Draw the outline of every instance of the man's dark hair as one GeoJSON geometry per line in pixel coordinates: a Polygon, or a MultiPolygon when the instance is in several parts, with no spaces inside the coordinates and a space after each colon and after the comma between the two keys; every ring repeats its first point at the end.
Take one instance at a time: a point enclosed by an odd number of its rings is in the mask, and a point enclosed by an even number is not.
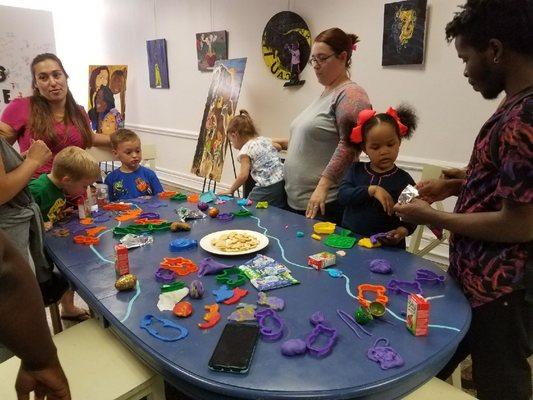
{"type": "Polygon", "coordinates": [[[501,41],[505,48],[513,50],[517,53],[531,55],[533,54],[533,0],[467,0],[466,4],[461,6],[462,11],[455,13],[454,18],[445,26],[446,38],[449,43],[460,34],[467,44],[480,51],[486,50],[490,39],[497,39],[501,41]]]}

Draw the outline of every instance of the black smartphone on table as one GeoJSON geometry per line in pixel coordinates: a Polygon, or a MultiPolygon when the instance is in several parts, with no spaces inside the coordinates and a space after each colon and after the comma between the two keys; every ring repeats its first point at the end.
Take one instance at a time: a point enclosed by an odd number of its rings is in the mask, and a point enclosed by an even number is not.
{"type": "Polygon", "coordinates": [[[214,350],[208,365],[210,369],[217,371],[237,373],[247,373],[253,356],[259,335],[259,327],[257,324],[237,323],[228,323],[225,327],[214,350]]]}

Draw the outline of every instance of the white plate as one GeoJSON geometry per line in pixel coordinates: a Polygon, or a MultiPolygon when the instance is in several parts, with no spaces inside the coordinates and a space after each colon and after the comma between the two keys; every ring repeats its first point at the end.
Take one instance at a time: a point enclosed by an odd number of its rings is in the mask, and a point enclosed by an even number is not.
{"type": "Polygon", "coordinates": [[[268,245],[269,239],[264,235],[258,232],[250,230],[244,230],[233,229],[227,230],[214,232],[207,235],[202,238],[199,243],[200,247],[209,252],[214,254],[228,256],[240,255],[253,253],[263,249],[268,245]],[[254,237],[260,242],[255,248],[242,251],[238,252],[225,252],[217,248],[211,244],[212,239],[217,238],[224,234],[230,233],[232,232],[239,233],[244,234],[244,233],[254,237]]]}

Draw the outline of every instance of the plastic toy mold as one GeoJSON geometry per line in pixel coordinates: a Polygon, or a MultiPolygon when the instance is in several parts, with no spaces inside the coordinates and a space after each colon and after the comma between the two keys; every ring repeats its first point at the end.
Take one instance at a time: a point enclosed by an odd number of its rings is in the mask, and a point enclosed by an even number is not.
{"type": "Polygon", "coordinates": [[[371,301],[367,300],[364,296],[366,292],[375,292],[376,298],[372,300],[386,305],[388,301],[388,297],[386,295],[386,290],[384,286],[380,285],[364,284],[358,285],[358,299],[360,304],[364,307],[369,307],[371,301]]]}
{"type": "Polygon", "coordinates": [[[206,312],[203,318],[205,322],[198,323],[198,327],[201,329],[209,329],[216,325],[220,321],[221,317],[219,310],[219,304],[213,304],[211,305],[205,305],[204,308],[206,312]]]}
{"type": "Polygon", "coordinates": [[[381,369],[385,370],[391,368],[404,366],[404,361],[402,357],[398,353],[398,352],[391,347],[388,346],[389,340],[385,338],[380,338],[375,341],[374,346],[369,349],[367,353],[367,357],[371,360],[379,363],[381,369]],[[379,341],[385,341],[384,346],[378,346],[379,341]]]}
{"type": "Polygon", "coordinates": [[[86,236],[80,235],[78,235],[73,237],[73,239],[74,243],[84,245],[96,245],[100,243],[100,239],[97,237],[86,236]]]}
{"type": "Polygon", "coordinates": [[[160,267],[166,269],[170,270],[177,274],[177,275],[184,276],[197,271],[199,269],[196,265],[192,260],[180,257],[174,258],[164,258],[162,262],[160,263],[160,267]]]}
{"type": "Polygon", "coordinates": [[[418,294],[422,295],[423,293],[420,283],[417,281],[406,281],[393,279],[387,284],[387,288],[391,291],[397,294],[400,294],[408,296],[410,294],[418,294]]]}
{"type": "Polygon", "coordinates": [[[155,273],[155,278],[157,282],[164,283],[170,283],[174,281],[177,277],[177,274],[171,270],[164,268],[158,268],[156,272],[155,273]]]}
{"type": "Polygon", "coordinates": [[[277,341],[282,337],[283,333],[284,323],[277,312],[269,308],[259,311],[255,312],[255,316],[258,322],[263,340],[268,341],[277,341]],[[271,318],[273,324],[269,324],[265,321],[269,318],[271,318]]]}
{"type": "Polygon", "coordinates": [[[184,327],[166,319],[161,319],[149,314],[148,314],[143,317],[140,324],[140,328],[145,330],[152,336],[160,340],[167,342],[171,342],[179,340],[185,338],[188,334],[188,330],[184,327]],[[154,323],[158,323],[162,324],[162,327],[172,329],[179,331],[179,334],[176,336],[164,336],[159,333],[159,329],[156,329],[153,325],[154,323]]]}
{"type": "Polygon", "coordinates": [[[201,276],[217,273],[225,269],[231,268],[231,266],[218,262],[209,257],[208,257],[201,260],[198,266],[199,268],[198,273],[198,277],[203,277],[201,276]]]}
{"type": "Polygon", "coordinates": [[[252,214],[249,210],[242,208],[244,209],[241,209],[232,213],[233,216],[236,217],[246,217],[252,215],[252,214]]]}
{"type": "Polygon", "coordinates": [[[218,284],[224,284],[231,288],[234,288],[243,285],[246,281],[246,276],[244,272],[238,268],[235,267],[231,268],[225,269],[215,277],[218,284]]]}
{"type": "Polygon", "coordinates": [[[338,335],[337,330],[326,326],[320,323],[316,325],[310,334],[306,338],[306,345],[308,350],[310,354],[316,357],[324,357],[328,355],[331,351],[336,341],[338,335]],[[324,335],[328,338],[325,344],[319,347],[314,345],[320,335],[324,335]]]}
{"type": "Polygon", "coordinates": [[[197,247],[198,243],[197,240],[191,239],[176,239],[172,241],[171,241],[169,245],[169,250],[172,252],[177,252],[197,247]]]}
{"type": "Polygon", "coordinates": [[[326,237],[324,244],[330,247],[345,249],[349,249],[352,248],[357,240],[356,238],[348,236],[343,236],[336,234],[331,234],[326,237]]]}
{"type": "Polygon", "coordinates": [[[417,269],[415,281],[416,281],[420,283],[433,283],[437,284],[440,283],[444,283],[444,282],[446,278],[444,275],[440,275],[430,270],[421,268],[417,269]]]}

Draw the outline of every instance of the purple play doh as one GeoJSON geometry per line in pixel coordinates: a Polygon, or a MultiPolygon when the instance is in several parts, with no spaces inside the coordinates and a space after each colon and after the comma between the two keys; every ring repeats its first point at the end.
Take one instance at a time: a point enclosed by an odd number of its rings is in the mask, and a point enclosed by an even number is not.
{"type": "Polygon", "coordinates": [[[423,293],[420,283],[416,281],[408,281],[392,279],[387,285],[387,289],[395,293],[408,296],[410,294],[418,294],[422,295],[423,293]]]}
{"type": "Polygon", "coordinates": [[[320,311],[316,311],[318,312],[313,313],[311,317],[310,318],[310,323],[315,326],[319,324],[326,324],[326,320],[325,315],[320,311]]]}
{"type": "Polygon", "coordinates": [[[383,233],[378,233],[371,236],[370,235],[370,240],[372,244],[376,244],[381,241],[378,239],[390,237],[389,236],[389,233],[385,232],[381,232],[383,233]]]}
{"type": "Polygon", "coordinates": [[[319,323],[314,328],[310,334],[306,338],[306,346],[308,350],[310,355],[317,357],[324,357],[328,355],[332,350],[332,349],[335,344],[338,335],[336,329],[331,328],[319,323]],[[323,346],[319,347],[313,345],[321,334],[328,336],[327,342],[323,346]]]}
{"type": "Polygon", "coordinates": [[[203,297],[205,290],[203,284],[200,280],[194,280],[190,283],[189,288],[189,296],[194,299],[199,299],[203,297]]]}
{"type": "Polygon", "coordinates": [[[209,205],[205,202],[200,201],[197,205],[198,209],[202,211],[206,211],[209,207],[209,205]]]}
{"type": "Polygon", "coordinates": [[[220,221],[224,222],[228,222],[234,219],[234,215],[230,213],[220,213],[216,218],[220,221]]]}
{"type": "Polygon", "coordinates": [[[157,282],[168,284],[168,283],[172,283],[176,278],[177,280],[177,274],[170,270],[162,268],[158,268],[156,272],[155,273],[155,278],[157,282]]]}
{"type": "Polygon", "coordinates": [[[255,312],[255,316],[258,322],[260,328],[260,332],[263,340],[271,342],[279,340],[283,334],[284,323],[283,321],[277,312],[269,308],[258,311],[255,312]],[[266,323],[266,318],[271,318],[274,326],[266,323]]]}
{"type": "Polygon", "coordinates": [[[390,262],[386,260],[382,259],[375,259],[370,262],[370,270],[375,273],[384,274],[388,274],[392,273],[392,268],[390,262]]]}
{"type": "Polygon", "coordinates": [[[307,351],[307,346],[305,341],[301,339],[289,339],[282,344],[281,349],[281,353],[286,356],[290,357],[303,354],[307,351]]]}
{"type": "Polygon", "coordinates": [[[367,352],[367,357],[371,360],[379,363],[381,369],[386,370],[392,368],[404,366],[405,362],[398,352],[388,345],[389,343],[388,339],[384,338],[378,338],[374,344],[367,352]],[[376,346],[380,341],[384,341],[386,345],[382,346],[376,346]]]}
{"type": "Polygon", "coordinates": [[[223,270],[231,267],[231,266],[218,262],[209,257],[202,259],[198,265],[198,277],[203,277],[204,275],[208,275],[217,273],[223,270]]]}

